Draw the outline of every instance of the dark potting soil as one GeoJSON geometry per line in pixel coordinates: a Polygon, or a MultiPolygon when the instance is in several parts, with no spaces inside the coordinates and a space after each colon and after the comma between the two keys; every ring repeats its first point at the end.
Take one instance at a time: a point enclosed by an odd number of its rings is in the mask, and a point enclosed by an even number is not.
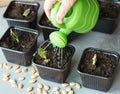
{"type": "Polygon", "coordinates": [[[80,71],[86,73],[99,76],[106,77],[111,77],[115,69],[116,65],[116,60],[115,56],[108,54],[98,51],[88,50],[88,52],[87,50],[81,60],[81,62],[80,71]],[[95,65],[92,64],[92,59],[95,53],[96,55],[97,53],[97,61],[95,65]]]}
{"type": "Polygon", "coordinates": [[[23,4],[17,3],[13,3],[9,8],[7,12],[7,17],[10,18],[14,19],[27,20],[32,20],[34,17],[35,19],[37,7],[36,6],[23,4]],[[23,16],[24,11],[28,9],[30,9],[30,13],[26,16],[23,16]]]}
{"type": "Polygon", "coordinates": [[[5,39],[4,37],[4,39],[0,44],[1,46],[7,48],[19,51],[24,51],[22,52],[27,51],[30,49],[34,42],[36,38],[35,34],[30,33],[26,32],[19,31],[12,29],[14,33],[15,32],[18,36],[19,40],[19,42],[18,42],[13,38],[10,36],[10,32],[5,39]]]}
{"type": "Polygon", "coordinates": [[[63,48],[63,55],[62,59],[63,57],[62,61],[62,65],[59,63],[61,59],[61,56],[60,58],[58,53],[57,52],[58,55],[55,54],[55,47],[52,46],[52,43],[51,45],[47,47],[46,52],[47,50],[47,59],[48,59],[50,60],[46,63],[43,58],[41,58],[38,54],[38,52],[35,56],[34,61],[37,65],[38,64],[50,67],[60,69],[62,69],[64,68],[68,65],[66,64],[70,62],[67,61],[71,58],[72,54],[72,50],[71,47],[67,46],[68,47],[63,48]]]}
{"type": "Polygon", "coordinates": [[[51,27],[56,28],[47,17],[45,14],[46,13],[44,13],[40,21],[40,22],[42,25],[51,27]]]}
{"type": "Polygon", "coordinates": [[[113,3],[109,2],[99,2],[100,8],[100,17],[103,18],[117,18],[119,16],[120,12],[120,4],[113,3]]]}

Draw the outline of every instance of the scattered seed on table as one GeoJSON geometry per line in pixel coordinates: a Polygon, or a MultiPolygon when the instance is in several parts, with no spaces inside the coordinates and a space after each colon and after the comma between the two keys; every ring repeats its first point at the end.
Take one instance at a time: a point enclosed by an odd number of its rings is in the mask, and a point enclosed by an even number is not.
{"type": "Polygon", "coordinates": [[[19,81],[20,79],[21,81],[26,79],[24,78],[26,77],[19,77],[19,81]]]}
{"type": "Polygon", "coordinates": [[[13,87],[17,88],[18,86],[18,84],[16,83],[12,83],[12,87],[13,87]]]}
{"type": "Polygon", "coordinates": [[[5,73],[4,75],[3,73],[3,77],[9,77],[11,75],[9,73],[5,73]]]}
{"type": "Polygon", "coordinates": [[[42,88],[37,88],[37,92],[40,93],[42,93],[42,88]]]}
{"type": "Polygon", "coordinates": [[[58,87],[54,87],[52,91],[55,92],[55,91],[59,91],[61,89],[58,87]]]}
{"type": "Polygon", "coordinates": [[[62,90],[62,94],[67,94],[67,91],[66,90],[62,90]]]}
{"type": "Polygon", "coordinates": [[[32,77],[30,78],[34,79],[38,77],[38,76],[34,74],[30,76],[32,77]]]}
{"type": "Polygon", "coordinates": [[[68,92],[73,89],[71,87],[67,87],[66,90],[68,92]]]}
{"type": "Polygon", "coordinates": [[[70,86],[75,86],[76,84],[76,82],[70,82],[70,84],[69,82],[70,86]]]}
{"type": "Polygon", "coordinates": [[[12,68],[15,70],[19,69],[20,67],[20,65],[16,65],[12,68]]]}
{"type": "Polygon", "coordinates": [[[11,69],[13,67],[11,65],[7,65],[6,67],[7,69],[11,69]]]}
{"type": "Polygon", "coordinates": [[[68,91],[68,94],[74,94],[73,90],[69,90],[71,91],[68,91]]]}
{"type": "Polygon", "coordinates": [[[36,71],[36,69],[34,68],[32,68],[31,72],[34,74],[36,71]]]}
{"type": "Polygon", "coordinates": [[[23,68],[22,71],[23,73],[28,72],[28,68],[23,68]]]}
{"type": "Polygon", "coordinates": [[[44,91],[43,89],[42,94],[48,94],[48,93],[45,89],[44,91]]]}
{"type": "Polygon", "coordinates": [[[82,86],[78,83],[75,84],[77,85],[75,85],[77,89],[80,89],[81,87],[82,86]]]}
{"type": "Polygon", "coordinates": [[[31,92],[33,89],[33,87],[28,87],[27,90],[27,92],[31,92]]]}
{"type": "Polygon", "coordinates": [[[38,88],[42,89],[43,87],[43,86],[40,82],[38,85],[38,88]]]}
{"type": "Polygon", "coordinates": [[[62,83],[63,88],[64,87],[66,87],[70,84],[66,83],[62,83]]]}
{"type": "Polygon", "coordinates": [[[9,82],[12,83],[16,83],[18,82],[14,79],[10,79],[9,82]]]}
{"type": "Polygon", "coordinates": [[[49,89],[50,91],[50,86],[48,85],[44,85],[44,89],[48,91],[49,89]]]}
{"type": "Polygon", "coordinates": [[[0,64],[0,68],[3,68],[3,64],[1,62],[0,64]]]}
{"type": "Polygon", "coordinates": [[[9,80],[9,77],[3,77],[2,80],[7,81],[9,80]]]}
{"type": "Polygon", "coordinates": [[[32,79],[28,82],[31,83],[36,83],[37,80],[36,79],[32,79]]]}
{"type": "Polygon", "coordinates": [[[22,71],[20,68],[14,71],[17,73],[21,73],[22,71]]]}
{"type": "Polygon", "coordinates": [[[38,72],[37,71],[34,75],[38,76],[36,77],[40,76],[38,72]]]}
{"type": "Polygon", "coordinates": [[[53,93],[57,94],[60,94],[60,91],[56,91],[53,93]]]}
{"type": "Polygon", "coordinates": [[[3,63],[3,68],[6,69],[7,64],[5,63],[3,63]]]}
{"type": "Polygon", "coordinates": [[[24,87],[23,84],[18,84],[18,88],[22,89],[24,87]]]}

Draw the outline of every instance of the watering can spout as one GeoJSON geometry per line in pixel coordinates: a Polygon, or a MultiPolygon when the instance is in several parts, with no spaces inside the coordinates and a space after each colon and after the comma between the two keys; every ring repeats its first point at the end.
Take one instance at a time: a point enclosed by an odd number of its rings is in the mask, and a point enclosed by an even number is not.
{"type": "Polygon", "coordinates": [[[70,29],[60,29],[60,31],[56,31],[50,34],[49,38],[52,44],[60,48],[64,48],[67,44],[67,36],[73,31],[70,29]]]}
{"type": "Polygon", "coordinates": [[[61,3],[59,2],[55,3],[51,10],[51,21],[53,25],[59,28],[60,28],[60,30],[55,32],[51,33],[49,37],[52,44],[60,48],[64,48],[67,44],[67,36],[73,31],[74,31],[78,33],[86,33],[90,31],[95,25],[98,19],[99,15],[99,5],[97,0],[76,0],[75,4],[72,7],[68,12],[64,18],[63,22],[64,23],[60,24],[56,21],[56,16],[59,10],[61,3]]]}

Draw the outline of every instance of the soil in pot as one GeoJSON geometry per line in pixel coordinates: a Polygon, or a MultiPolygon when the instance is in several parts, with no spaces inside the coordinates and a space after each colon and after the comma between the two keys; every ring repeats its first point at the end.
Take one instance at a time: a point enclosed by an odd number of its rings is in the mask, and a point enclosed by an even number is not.
{"type": "Polygon", "coordinates": [[[60,48],[54,47],[51,43],[47,44],[49,43],[45,43],[41,48],[46,50],[44,51],[47,51],[46,57],[47,59],[46,60],[39,55],[37,51],[37,53],[34,58],[34,61],[36,64],[40,64],[41,65],[50,67],[59,69],[63,69],[67,66],[68,60],[72,57],[70,56],[74,53],[71,51],[73,51],[71,47],[68,46],[64,48],[60,48]]]}
{"type": "Polygon", "coordinates": [[[102,1],[99,2],[100,8],[100,18],[107,18],[114,19],[118,18],[120,11],[120,5],[115,3],[107,2],[100,2],[102,1]]]}
{"type": "Polygon", "coordinates": [[[86,51],[84,55],[81,60],[83,60],[81,62],[80,71],[86,73],[99,76],[106,77],[111,77],[114,71],[117,64],[115,62],[117,61],[115,56],[111,54],[107,54],[99,51],[87,50],[89,51],[86,51]],[[96,53],[96,62],[94,66],[93,62],[93,58],[96,53]],[[83,59],[84,57],[84,61],[83,59]]]}
{"type": "Polygon", "coordinates": [[[56,28],[47,17],[45,14],[45,12],[42,16],[41,21],[40,19],[40,24],[45,26],[52,27],[56,28]]]}
{"type": "Polygon", "coordinates": [[[25,32],[18,30],[10,28],[9,31],[9,35],[8,33],[6,37],[0,44],[1,46],[7,48],[14,50],[21,51],[28,51],[26,50],[30,49],[34,42],[36,38],[36,35],[28,32],[25,32]],[[15,36],[16,34],[18,39],[20,41],[15,40],[17,39],[12,37],[17,37],[15,36]],[[11,36],[11,32],[12,31],[14,35],[15,33],[15,35],[11,36]]]}
{"type": "Polygon", "coordinates": [[[9,8],[7,13],[6,14],[7,17],[10,18],[14,19],[27,20],[32,20],[34,17],[35,19],[37,7],[35,6],[29,5],[18,3],[12,3],[12,4],[9,8]]]}

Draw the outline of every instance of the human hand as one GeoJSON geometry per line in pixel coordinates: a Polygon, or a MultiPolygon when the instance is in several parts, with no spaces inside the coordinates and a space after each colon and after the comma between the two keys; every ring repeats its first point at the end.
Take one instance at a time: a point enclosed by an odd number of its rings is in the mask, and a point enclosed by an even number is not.
{"type": "Polygon", "coordinates": [[[50,21],[50,11],[52,7],[57,1],[61,2],[61,5],[57,14],[56,19],[59,24],[62,24],[64,18],[67,13],[71,7],[72,7],[76,0],[45,0],[44,7],[44,8],[46,15],[50,21]]]}

